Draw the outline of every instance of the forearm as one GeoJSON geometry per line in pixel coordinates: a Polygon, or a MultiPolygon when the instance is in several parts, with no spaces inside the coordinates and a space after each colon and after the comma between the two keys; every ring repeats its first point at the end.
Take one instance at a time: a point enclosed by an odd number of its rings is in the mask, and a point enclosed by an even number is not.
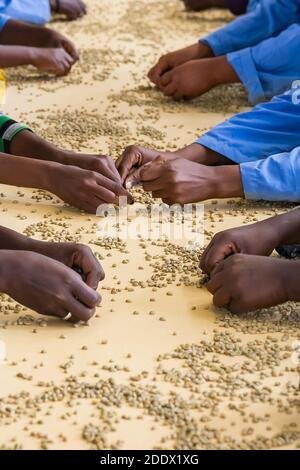
{"type": "Polygon", "coordinates": [[[11,67],[23,65],[33,65],[35,61],[35,49],[31,47],[21,46],[6,46],[0,45],[0,67],[6,68],[7,67],[11,67]]]}
{"type": "Polygon", "coordinates": [[[259,223],[259,224],[266,225],[273,230],[277,240],[277,246],[282,245],[291,245],[300,243],[300,209],[295,209],[285,214],[268,219],[259,223]]]}
{"type": "Polygon", "coordinates": [[[7,293],[8,289],[8,269],[10,269],[11,262],[18,254],[12,250],[4,249],[0,251],[0,292],[3,293],[7,293]]]}
{"type": "Polygon", "coordinates": [[[49,179],[56,164],[51,162],[44,162],[37,160],[27,158],[23,158],[11,155],[0,153],[0,184],[10,185],[20,187],[34,188],[47,190],[51,190],[49,183],[49,179]]]}
{"type": "Polygon", "coordinates": [[[209,149],[199,144],[192,144],[179,150],[174,153],[175,156],[198,163],[209,166],[231,165],[233,162],[219,153],[209,149]]]}
{"type": "Polygon", "coordinates": [[[285,286],[287,290],[287,300],[290,301],[299,302],[300,300],[300,291],[299,287],[300,271],[300,261],[291,262],[290,260],[289,264],[290,262],[289,270],[286,271],[285,284],[285,286]]]}
{"type": "MultiPolygon", "coordinates": [[[[19,233],[7,228],[0,226],[0,250],[29,250],[33,241],[33,240],[19,233]]],[[[0,256],[1,258],[1,253],[0,256]]]]}
{"type": "Polygon", "coordinates": [[[37,135],[27,130],[24,130],[16,135],[10,145],[10,153],[17,156],[24,157],[33,158],[38,160],[42,160],[51,161],[59,163],[64,163],[64,160],[67,153],[49,142],[48,142],[37,135]]]}
{"type": "Polygon", "coordinates": [[[17,45],[21,46],[42,47],[48,43],[51,30],[43,26],[39,26],[11,19],[5,25],[0,33],[0,44],[5,45],[17,45]]]}
{"type": "MultiPolygon", "coordinates": [[[[33,251],[42,254],[47,254],[47,250],[49,250],[49,243],[47,242],[32,239],[8,228],[0,226],[0,250],[10,250],[33,251]]],[[[1,258],[1,252],[0,255],[1,258]]]]}

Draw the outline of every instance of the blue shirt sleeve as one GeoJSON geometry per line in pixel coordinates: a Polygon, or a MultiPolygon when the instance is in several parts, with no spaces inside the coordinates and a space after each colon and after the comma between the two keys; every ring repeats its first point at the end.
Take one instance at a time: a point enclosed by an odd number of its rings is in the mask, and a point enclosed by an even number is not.
{"type": "Polygon", "coordinates": [[[231,53],[227,55],[228,62],[232,65],[248,92],[249,101],[253,104],[270,99],[274,96],[282,93],[291,87],[294,80],[300,77],[300,62],[299,58],[300,44],[300,24],[293,24],[288,28],[276,37],[269,38],[254,47],[231,53]]]}
{"type": "Polygon", "coordinates": [[[200,40],[209,44],[216,56],[223,55],[235,51],[256,45],[267,38],[277,35],[292,24],[300,21],[300,0],[263,0],[252,10],[246,14],[236,19],[224,27],[200,40]]]}
{"type": "Polygon", "coordinates": [[[276,97],[270,102],[259,104],[250,111],[239,114],[220,124],[198,139],[196,143],[202,145],[223,155],[238,164],[264,159],[277,153],[288,152],[299,146],[300,140],[300,81],[296,87],[291,89],[286,93],[276,97]]]}
{"type": "Polygon", "coordinates": [[[4,14],[1,14],[0,12],[0,31],[2,31],[2,30],[9,19],[11,19],[10,17],[4,14]]]}
{"type": "Polygon", "coordinates": [[[16,20],[23,21],[36,24],[44,24],[50,20],[51,16],[50,1],[48,0],[10,0],[7,5],[2,11],[5,14],[16,20]]]}
{"type": "Polygon", "coordinates": [[[242,178],[244,191],[246,199],[276,201],[283,201],[300,202],[300,146],[288,153],[283,153],[271,156],[267,159],[241,164],[240,167],[242,178]]]}

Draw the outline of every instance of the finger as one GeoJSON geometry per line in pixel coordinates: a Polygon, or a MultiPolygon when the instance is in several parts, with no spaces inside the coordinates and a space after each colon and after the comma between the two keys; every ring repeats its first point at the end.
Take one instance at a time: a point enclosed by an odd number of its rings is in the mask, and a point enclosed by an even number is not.
{"type": "Polygon", "coordinates": [[[86,280],[86,284],[90,287],[96,291],[101,281],[104,280],[105,276],[104,271],[100,264],[99,263],[99,267],[95,267],[88,272],[86,280]]]}
{"type": "Polygon", "coordinates": [[[230,305],[231,299],[231,295],[229,291],[229,290],[224,287],[222,287],[216,291],[214,295],[213,300],[214,305],[218,308],[226,307],[230,305]]]}
{"type": "Polygon", "coordinates": [[[128,193],[128,192],[122,185],[111,180],[101,175],[96,175],[96,180],[98,185],[102,188],[104,188],[114,194],[115,198],[118,204],[118,197],[126,197],[130,200],[129,201],[130,204],[133,200],[132,196],[128,193]]]}
{"type": "MultiPolygon", "coordinates": [[[[144,191],[149,192],[154,192],[152,193],[160,192],[163,190],[165,185],[164,184],[161,177],[158,179],[153,181],[147,182],[142,182],[143,187],[144,191]]],[[[155,197],[162,197],[162,195],[158,196],[155,197]]],[[[164,194],[163,197],[165,196],[164,194]]]]}
{"type": "Polygon", "coordinates": [[[120,184],[121,186],[121,179],[119,174],[116,168],[114,170],[110,168],[111,167],[105,164],[104,164],[100,161],[95,164],[97,165],[93,165],[93,170],[99,174],[100,175],[104,176],[110,180],[120,184]]]}
{"type": "Polygon", "coordinates": [[[56,75],[59,76],[63,76],[67,75],[69,71],[69,67],[65,66],[67,65],[62,63],[57,66],[56,75]]]}
{"type": "Polygon", "coordinates": [[[72,315],[70,319],[68,320],[74,323],[81,321],[86,322],[90,320],[91,316],[92,318],[95,313],[96,309],[96,307],[89,308],[80,301],[79,301],[77,297],[72,297],[74,296],[70,295],[70,298],[67,299],[67,303],[69,311],[72,315]]]}
{"type": "Polygon", "coordinates": [[[167,96],[173,96],[173,95],[178,93],[177,88],[177,84],[174,82],[169,83],[166,87],[162,87],[160,88],[164,95],[167,96]]]}
{"type": "Polygon", "coordinates": [[[155,67],[152,67],[149,71],[147,75],[150,80],[151,81],[153,82],[154,73],[155,71],[155,67]]]}
{"type": "Polygon", "coordinates": [[[131,171],[125,181],[125,188],[129,190],[138,185],[141,183],[141,177],[140,172],[141,174],[142,166],[141,168],[131,171]]]}
{"type": "Polygon", "coordinates": [[[173,80],[174,75],[172,70],[163,74],[160,78],[158,84],[159,88],[163,88],[170,84],[173,80]]]}
{"type": "Polygon", "coordinates": [[[76,48],[74,44],[70,41],[68,40],[64,40],[62,43],[62,45],[65,50],[72,58],[74,63],[79,60],[79,53],[76,48]]]}
{"type": "Polygon", "coordinates": [[[151,181],[156,180],[162,176],[166,162],[165,158],[159,157],[149,164],[145,165],[141,168],[140,174],[142,182],[147,182],[151,181]]]}
{"type": "Polygon", "coordinates": [[[247,307],[247,305],[242,303],[241,300],[242,299],[233,299],[235,300],[231,300],[228,305],[228,309],[234,314],[236,315],[240,315],[244,313],[248,313],[251,311],[257,310],[253,307],[254,308],[247,307]]]}
{"type": "Polygon", "coordinates": [[[166,58],[160,58],[156,65],[151,69],[148,75],[148,76],[153,83],[157,85],[158,85],[160,77],[162,76],[162,74],[168,71],[170,67],[166,58]]]}
{"type": "MultiPolygon", "coordinates": [[[[167,197],[161,197],[162,200],[164,204],[169,205],[167,206],[172,206],[174,204],[172,200],[167,197]]],[[[158,196],[157,197],[158,199],[158,196]]]]}
{"type": "Polygon", "coordinates": [[[109,169],[113,176],[113,180],[114,179],[119,182],[121,182],[120,174],[119,173],[116,167],[115,163],[113,159],[109,157],[107,157],[106,161],[109,169]]]}
{"type": "Polygon", "coordinates": [[[85,15],[87,12],[87,8],[86,4],[82,1],[80,0],[79,2],[81,9],[85,15]]]}
{"type": "Polygon", "coordinates": [[[165,190],[153,191],[152,193],[152,197],[155,199],[162,199],[166,204],[170,205],[170,206],[174,204],[174,201],[168,190],[164,189],[165,190]]]}
{"type": "Polygon", "coordinates": [[[90,309],[96,308],[100,303],[101,301],[101,297],[99,293],[90,287],[85,284],[81,279],[78,279],[74,285],[72,291],[73,296],[77,299],[85,306],[90,309]]]}
{"type": "Polygon", "coordinates": [[[71,66],[69,64],[65,63],[63,67],[63,71],[62,76],[65,76],[69,74],[71,69],[71,66]]]}
{"type": "Polygon", "coordinates": [[[210,274],[212,275],[210,276],[215,276],[215,275],[224,271],[226,264],[225,265],[226,260],[225,260],[218,262],[214,267],[210,274]]]}
{"type": "Polygon", "coordinates": [[[75,253],[74,258],[74,265],[78,267],[82,270],[86,277],[86,284],[90,287],[95,290],[97,289],[100,282],[105,278],[105,274],[103,269],[101,265],[97,259],[94,255],[91,249],[87,247],[79,247],[75,253]]]}
{"type": "Polygon", "coordinates": [[[113,204],[117,204],[118,202],[118,198],[115,193],[109,190],[103,186],[99,184],[94,184],[92,192],[93,192],[93,194],[99,202],[99,205],[103,203],[103,201],[106,203],[113,204]]]}
{"type": "Polygon", "coordinates": [[[72,5],[72,9],[66,14],[68,19],[73,20],[78,19],[76,18],[80,17],[80,8],[78,4],[74,5],[72,5]]]}
{"type": "Polygon", "coordinates": [[[94,162],[92,165],[93,170],[101,176],[103,176],[114,182],[119,184],[121,187],[122,185],[121,179],[119,173],[114,164],[114,162],[106,161],[104,161],[99,158],[94,165],[94,162]]]}
{"type": "Polygon", "coordinates": [[[172,97],[175,101],[179,101],[183,99],[182,93],[181,92],[177,90],[177,91],[174,92],[176,93],[173,93],[172,97]]]}
{"type": "Polygon", "coordinates": [[[70,66],[72,66],[74,64],[74,60],[72,56],[67,52],[65,50],[65,55],[64,59],[65,63],[69,65],[70,66]]]}
{"type": "Polygon", "coordinates": [[[220,273],[218,273],[212,277],[208,282],[206,285],[207,290],[212,294],[216,294],[214,293],[223,285],[224,279],[223,275],[220,273]]]}
{"type": "Polygon", "coordinates": [[[213,249],[215,241],[212,239],[204,251],[201,258],[200,262],[200,266],[201,270],[207,274],[211,273],[210,272],[207,261],[208,260],[208,256],[211,250],[213,249]]]}
{"type": "Polygon", "coordinates": [[[162,63],[158,62],[149,72],[148,74],[148,78],[156,85],[158,85],[159,81],[160,78],[164,70],[164,65],[163,67],[162,63]]]}
{"type": "Polygon", "coordinates": [[[131,151],[125,151],[121,157],[117,159],[116,166],[119,172],[122,182],[123,184],[130,171],[133,167],[141,162],[141,155],[140,155],[134,151],[129,150],[131,151]]]}
{"type": "Polygon", "coordinates": [[[231,255],[235,253],[234,247],[232,243],[227,243],[225,244],[221,243],[219,244],[215,242],[212,245],[207,251],[205,255],[205,270],[209,273],[213,271],[217,264],[229,257],[231,255]]]}

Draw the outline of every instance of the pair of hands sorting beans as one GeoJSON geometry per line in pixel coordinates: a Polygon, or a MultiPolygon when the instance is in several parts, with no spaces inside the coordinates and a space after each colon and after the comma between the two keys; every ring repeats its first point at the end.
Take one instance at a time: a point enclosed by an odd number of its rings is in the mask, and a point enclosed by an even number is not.
{"type": "MultiPolygon", "coordinates": [[[[23,154],[20,160],[23,170],[22,179],[23,183],[25,169],[28,165],[28,177],[27,186],[32,187],[36,176],[41,184],[44,180],[43,189],[50,190],[66,202],[93,214],[101,204],[118,204],[120,196],[126,196],[130,204],[134,202],[128,190],[137,184],[142,184],[145,190],[152,192],[153,197],[160,198],[169,205],[177,201],[182,204],[208,198],[210,194],[202,188],[203,194],[199,193],[199,172],[196,174],[196,167],[210,168],[185,159],[176,153],[162,153],[136,146],[129,146],[115,164],[112,159],[106,156],[82,155],[55,150],[53,161],[34,161],[36,175],[31,173],[29,166],[31,159],[24,165],[24,152],[19,150],[15,141],[15,155],[23,154]],[[38,164],[42,165],[43,170],[39,171],[38,164]],[[47,173],[43,165],[47,165],[47,173]]],[[[99,262],[88,247],[78,244],[41,242],[23,236],[6,228],[0,228],[0,247],[1,253],[0,278],[0,291],[7,294],[18,302],[39,313],[68,320],[72,322],[87,321],[94,315],[101,299],[97,291],[100,281],[104,279],[104,272],[99,262]]],[[[23,138],[32,138],[32,134],[24,133],[23,138]]],[[[16,165],[19,157],[14,157],[16,165]]],[[[12,181],[17,185],[22,182],[12,181]]]]}

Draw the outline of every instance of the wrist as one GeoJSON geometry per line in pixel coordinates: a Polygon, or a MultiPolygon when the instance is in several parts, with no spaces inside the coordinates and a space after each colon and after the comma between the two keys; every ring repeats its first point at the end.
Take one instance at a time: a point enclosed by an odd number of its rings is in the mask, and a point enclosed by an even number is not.
{"type": "Polygon", "coordinates": [[[216,86],[224,84],[237,83],[241,81],[234,69],[228,61],[226,56],[220,56],[213,58],[210,62],[211,66],[211,70],[210,74],[213,86],[216,86]]]}
{"type": "Polygon", "coordinates": [[[198,43],[198,54],[197,54],[199,59],[203,58],[207,58],[214,57],[214,54],[212,49],[209,44],[205,42],[200,40],[198,43]]]}
{"type": "Polygon", "coordinates": [[[74,152],[69,151],[60,149],[56,149],[55,154],[55,162],[64,165],[74,165],[74,159],[71,157],[74,157],[74,152]]]}
{"type": "Polygon", "coordinates": [[[300,300],[299,280],[300,274],[300,261],[296,261],[292,262],[292,261],[285,260],[281,262],[285,264],[285,269],[281,269],[282,279],[282,284],[285,288],[285,295],[284,302],[290,301],[299,302],[300,300]]]}
{"type": "Polygon", "coordinates": [[[41,182],[39,186],[41,189],[54,193],[53,188],[57,187],[57,182],[58,176],[63,166],[62,164],[54,162],[41,162],[42,166],[41,171],[41,182]]]}
{"type": "Polygon", "coordinates": [[[36,67],[38,67],[42,52],[43,52],[43,49],[38,47],[27,47],[26,49],[28,56],[28,60],[30,64],[36,67]]]}
{"type": "Polygon", "coordinates": [[[244,193],[241,174],[239,165],[232,165],[228,166],[221,166],[212,168],[215,176],[214,181],[214,186],[215,194],[212,196],[221,199],[223,198],[237,197],[244,197],[244,193]]]}
{"type": "MultiPolygon", "coordinates": [[[[16,256],[16,251],[10,250],[0,250],[0,292],[3,293],[8,293],[8,289],[10,282],[10,274],[12,270],[11,268],[12,264],[13,256],[16,256]]],[[[15,277],[16,273],[14,273],[15,277]]]]}

